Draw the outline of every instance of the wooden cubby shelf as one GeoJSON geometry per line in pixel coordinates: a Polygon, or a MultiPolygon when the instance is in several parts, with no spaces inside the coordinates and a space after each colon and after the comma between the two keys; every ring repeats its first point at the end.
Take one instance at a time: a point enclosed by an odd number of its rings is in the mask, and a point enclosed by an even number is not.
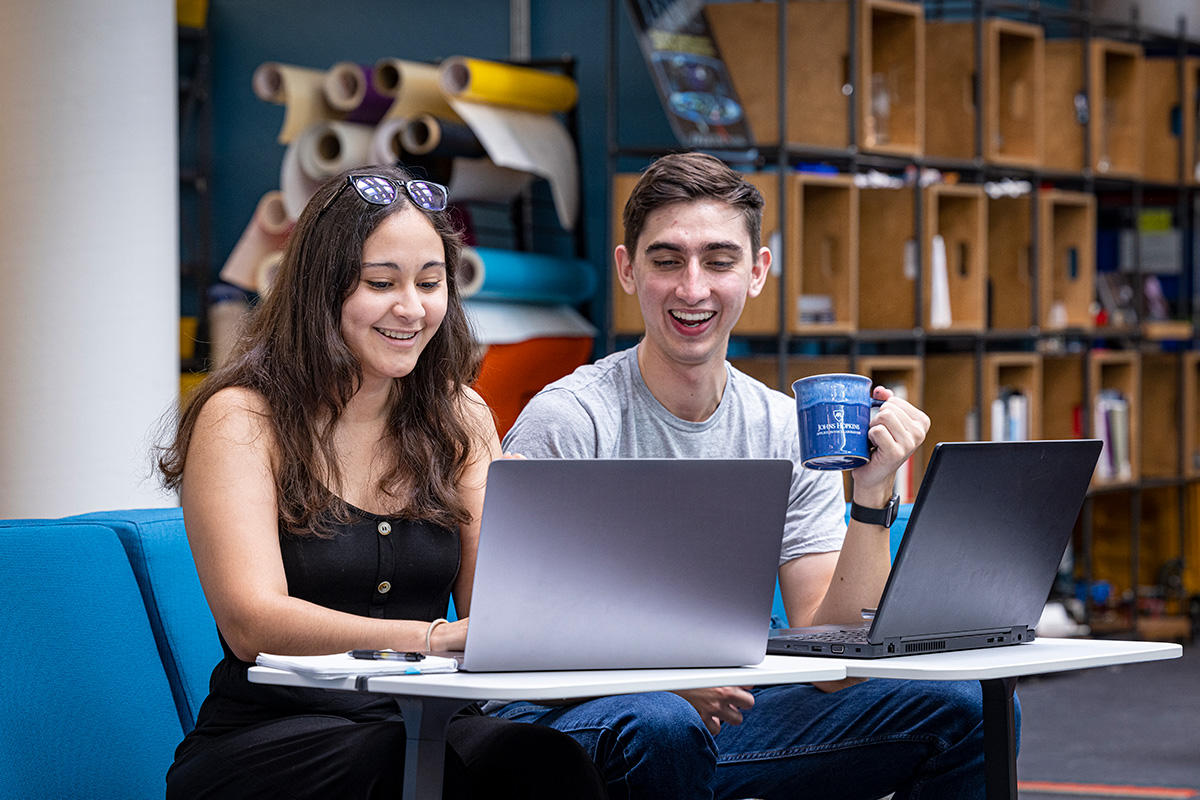
{"type": "Polygon", "coordinates": [[[1141,358],[1141,476],[1146,479],[1173,479],[1181,476],[1181,462],[1185,440],[1180,427],[1182,397],[1180,383],[1183,361],[1178,353],[1144,353],[1141,358]]]}
{"type": "Polygon", "coordinates": [[[1040,194],[1040,262],[1039,267],[1040,325],[1049,330],[1068,328],[1089,329],[1094,325],[1090,308],[1095,296],[1096,257],[1095,252],[1096,224],[1096,198],[1088,193],[1057,190],[1043,190],[1040,194]]]}
{"type": "MultiPolygon", "coordinates": [[[[850,100],[844,88],[849,84],[848,65],[849,25],[848,3],[844,0],[794,0],[787,3],[787,90],[786,143],[842,149],[850,145],[848,114],[850,100]]],[[[707,3],[704,10],[709,26],[743,106],[757,144],[778,145],[778,10],[774,3],[707,3]]]]}
{"type": "Polygon", "coordinates": [[[926,126],[925,154],[934,158],[967,159],[982,155],[991,163],[1022,167],[1038,167],[1042,163],[1044,134],[1042,89],[1044,80],[1044,36],[1040,26],[1001,18],[983,20],[984,97],[982,142],[984,153],[977,153],[975,130],[977,125],[975,23],[957,21],[928,21],[925,31],[926,62],[938,66],[926,70],[925,118],[931,122],[926,126]]]}
{"type": "MultiPolygon", "coordinates": [[[[1182,354],[1183,366],[1182,380],[1183,426],[1181,433],[1181,441],[1184,448],[1184,477],[1191,479],[1200,478],[1200,400],[1197,395],[1200,391],[1200,351],[1191,350],[1182,354]]],[[[1199,525],[1194,530],[1200,529],[1199,525]]]]}
{"type": "Polygon", "coordinates": [[[1197,106],[1196,98],[1197,72],[1200,67],[1200,58],[1185,58],[1182,65],[1183,87],[1180,86],[1180,61],[1175,58],[1146,58],[1143,66],[1145,78],[1144,108],[1145,132],[1144,155],[1144,176],[1145,180],[1168,184],[1194,181],[1196,120],[1197,106]],[[1186,105],[1181,111],[1181,97],[1186,105]]]}
{"type": "Polygon", "coordinates": [[[1101,455],[1093,481],[1093,487],[1131,486],[1140,480],[1141,425],[1141,386],[1140,355],[1135,351],[1094,350],[1088,354],[1089,384],[1091,388],[1088,412],[1091,416],[1091,434],[1106,440],[1105,451],[1101,455]],[[1118,413],[1105,409],[1108,392],[1125,404],[1125,410],[1118,413]]]}
{"type": "Polygon", "coordinates": [[[788,207],[792,220],[785,228],[788,237],[785,255],[789,294],[788,311],[790,331],[799,334],[843,334],[853,332],[858,325],[858,264],[859,216],[858,189],[849,175],[802,174],[789,177],[790,202],[788,207]]]}
{"type": "Polygon", "coordinates": [[[1144,121],[1144,54],[1140,44],[1097,38],[1091,40],[1087,50],[1088,76],[1085,93],[1086,107],[1081,109],[1078,102],[1079,89],[1085,86],[1083,62],[1085,55],[1083,42],[1074,39],[1046,41],[1045,46],[1045,79],[1044,110],[1046,130],[1045,164],[1047,168],[1071,172],[1090,170],[1100,175],[1133,179],[1141,176],[1143,171],[1144,121]],[[1085,156],[1084,139],[1088,137],[1090,160],[1085,156]]]}
{"type": "Polygon", "coordinates": [[[1042,439],[1041,406],[1043,393],[1042,370],[1042,357],[1037,353],[1013,352],[1009,353],[987,353],[983,360],[981,411],[984,423],[981,427],[981,437],[993,441],[1042,439]]]}
{"type": "MultiPolygon", "coordinates": [[[[890,389],[919,408],[924,408],[924,387],[925,383],[923,359],[916,356],[892,356],[869,355],[858,357],[853,371],[871,378],[873,385],[882,385],[890,389]]],[[[910,458],[897,474],[895,490],[903,502],[912,502],[923,477],[924,451],[923,445],[910,458]]]]}
{"type": "Polygon", "coordinates": [[[984,156],[991,163],[1022,167],[1039,167],[1044,159],[1045,126],[1044,113],[1045,61],[1044,36],[1041,26],[1000,18],[986,20],[984,47],[985,59],[985,99],[984,156]]]}
{"type": "Polygon", "coordinates": [[[858,191],[860,231],[870,231],[870,235],[859,236],[858,327],[862,331],[912,329],[916,327],[914,282],[917,275],[914,239],[914,193],[909,188],[863,188],[858,191]]]}
{"type": "Polygon", "coordinates": [[[925,189],[925,206],[923,323],[927,328],[957,331],[982,331],[985,326],[987,211],[982,187],[977,185],[958,185],[938,184],[925,189]],[[943,278],[949,314],[948,318],[940,318],[938,310],[939,284],[943,278]]]}
{"type": "Polygon", "coordinates": [[[989,329],[1024,333],[1037,321],[1032,309],[1032,268],[1033,238],[1031,208],[1033,201],[1031,194],[1019,197],[989,198],[987,202],[987,320],[989,329]]]}
{"type": "Polygon", "coordinates": [[[859,0],[859,80],[862,90],[858,92],[858,111],[862,124],[859,130],[859,147],[870,152],[906,156],[921,155],[924,149],[925,123],[925,34],[924,11],[921,4],[896,0],[859,0]]]}
{"type": "Polygon", "coordinates": [[[924,449],[925,461],[922,465],[922,471],[935,443],[946,441],[970,441],[979,440],[980,429],[977,405],[975,374],[975,357],[970,354],[930,354],[924,358],[924,410],[931,418],[931,426],[926,438],[924,449]]]}

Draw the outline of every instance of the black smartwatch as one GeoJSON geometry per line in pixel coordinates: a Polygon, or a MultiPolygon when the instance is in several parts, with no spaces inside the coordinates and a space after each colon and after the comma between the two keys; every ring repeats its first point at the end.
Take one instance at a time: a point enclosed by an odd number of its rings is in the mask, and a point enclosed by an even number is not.
{"type": "Polygon", "coordinates": [[[886,506],[881,509],[870,508],[851,502],[850,517],[855,520],[868,524],[881,526],[887,528],[891,526],[898,517],[900,502],[900,496],[894,493],[886,506]]]}

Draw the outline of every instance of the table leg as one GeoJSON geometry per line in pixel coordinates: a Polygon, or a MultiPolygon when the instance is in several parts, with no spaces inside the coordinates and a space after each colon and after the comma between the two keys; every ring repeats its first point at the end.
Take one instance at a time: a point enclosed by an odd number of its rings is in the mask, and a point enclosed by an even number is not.
{"type": "Polygon", "coordinates": [[[988,800],[1017,800],[1016,733],[1014,694],[1017,681],[1016,677],[980,680],[983,693],[983,714],[986,786],[986,796],[988,800]]]}
{"type": "Polygon", "coordinates": [[[403,786],[403,800],[441,800],[442,790],[447,727],[450,719],[473,701],[449,698],[400,696],[396,698],[405,724],[407,740],[403,786]]]}

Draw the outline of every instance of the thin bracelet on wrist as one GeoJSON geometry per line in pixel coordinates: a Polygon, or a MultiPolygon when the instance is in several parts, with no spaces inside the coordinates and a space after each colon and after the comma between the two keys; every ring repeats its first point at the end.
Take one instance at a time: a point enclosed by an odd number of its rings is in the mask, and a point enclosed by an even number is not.
{"type": "Polygon", "coordinates": [[[434,629],[440,624],[449,622],[444,618],[437,618],[430,623],[425,636],[426,653],[432,651],[431,636],[434,629]]]}

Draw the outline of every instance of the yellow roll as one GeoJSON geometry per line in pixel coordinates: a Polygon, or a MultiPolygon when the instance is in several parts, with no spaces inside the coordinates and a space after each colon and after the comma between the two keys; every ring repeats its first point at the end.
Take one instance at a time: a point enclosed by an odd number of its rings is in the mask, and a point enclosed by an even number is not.
{"type": "Polygon", "coordinates": [[[451,97],[457,99],[547,113],[568,111],[575,106],[578,96],[578,89],[575,81],[565,75],[529,68],[470,58],[454,57],[443,62],[439,69],[439,78],[442,90],[451,97]]]}

